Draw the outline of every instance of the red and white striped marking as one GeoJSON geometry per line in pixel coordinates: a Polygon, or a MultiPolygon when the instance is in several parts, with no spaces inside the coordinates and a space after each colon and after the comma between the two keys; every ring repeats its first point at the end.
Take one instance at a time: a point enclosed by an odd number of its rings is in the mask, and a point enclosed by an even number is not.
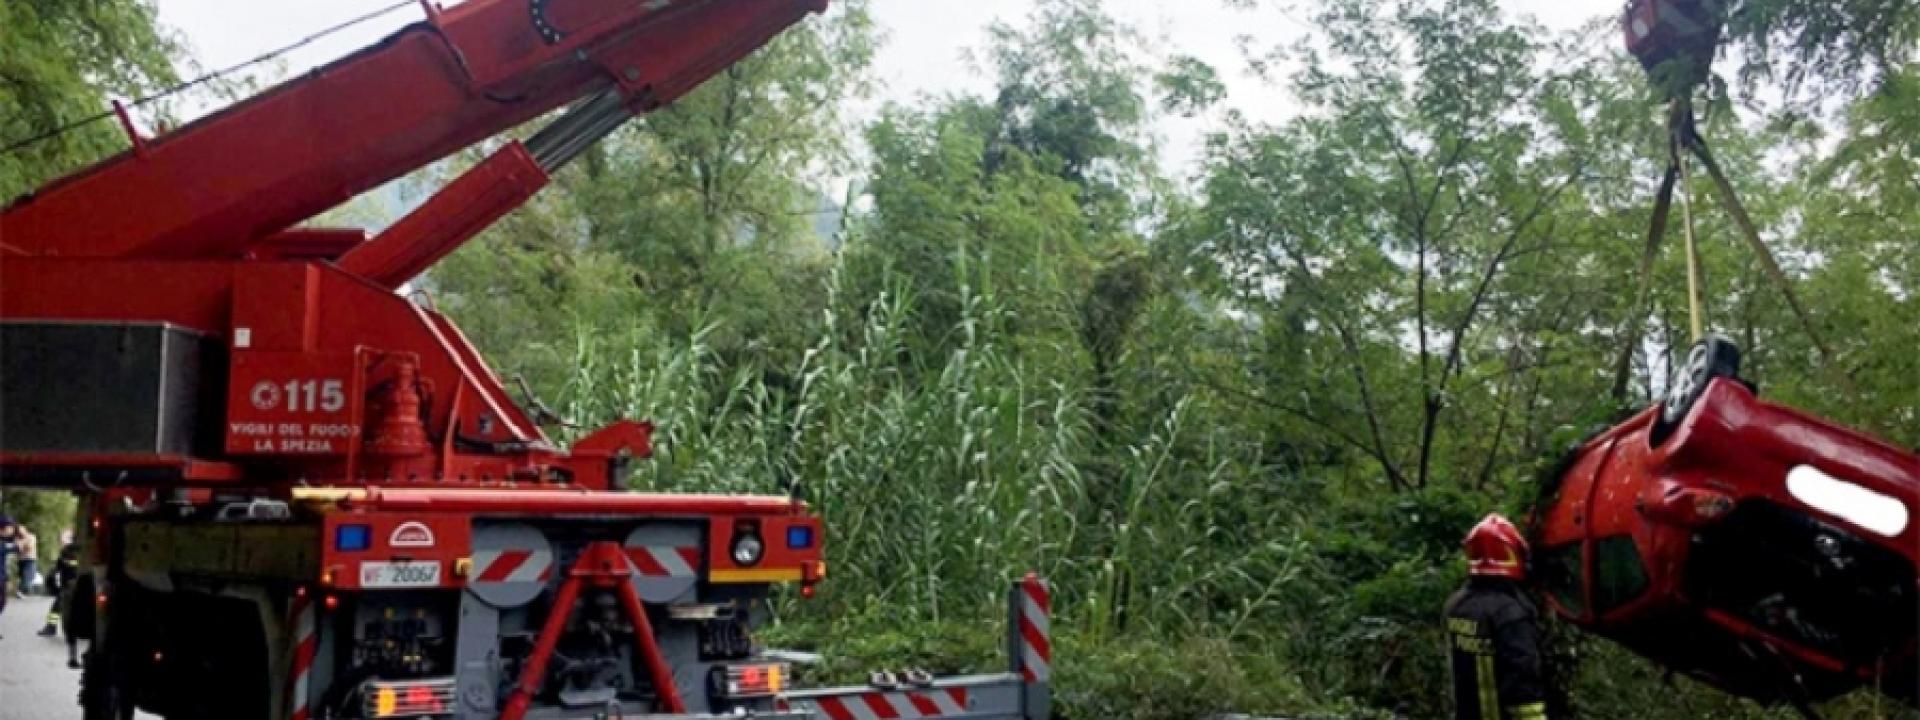
{"type": "Polygon", "coordinates": [[[1051,661],[1050,630],[1050,593],[1045,584],[1035,575],[1030,573],[1020,583],[1018,629],[1022,641],[1020,662],[1023,678],[1028,683],[1041,683],[1049,680],[1051,661]]]}
{"type": "Polygon", "coordinates": [[[826,697],[808,701],[797,701],[800,705],[812,704],[830,720],[910,720],[920,718],[935,718],[961,715],[968,710],[968,692],[966,688],[955,688],[860,694],[841,697],[826,697]]]}
{"type": "Polygon", "coordinates": [[[293,655],[289,680],[289,720],[308,720],[311,714],[309,681],[317,650],[316,609],[310,597],[303,593],[296,593],[290,609],[293,645],[292,649],[293,655]]]}
{"type": "Polygon", "coordinates": [[[700,551],[698,547],[678,546],[628,546],[626,550],[638,573],[643,577],[658,578],[687,578],[696,577],[700,559],[700,551]]]}
{"type": "Polygon", "coordinates": [[[545,582],[551,579],[554,559],[551,551],[543,548],[538,550],[520,549],[486,550],[474,552],[474,566],[477,570],[473,581],[477,583],[500,583],[545,582]]]}

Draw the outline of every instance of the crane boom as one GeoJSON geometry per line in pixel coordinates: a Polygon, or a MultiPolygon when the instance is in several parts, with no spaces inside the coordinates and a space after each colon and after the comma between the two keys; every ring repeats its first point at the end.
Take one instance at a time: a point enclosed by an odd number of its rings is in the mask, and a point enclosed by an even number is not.
{"type": "Polygon", "coordinates": [[[233,258],[291,226],[467,146],[591,94],[612,88],[625,111],[638,115],[672,101],[807,15],[824,9],[825,0],[473,0],[444,10],[427,5],[428,17],[373,46],[227,109],[170,132],[22,198],[0,214],[0,254],[27,256],[176,260],[233,258]],[[106,198],[114,204],[113,212],[100,212],[106,198]]]}
{"type": "Polygon", "coordinates": [[[556,447],[449,318],[392,292],[544,188],[552,171],[630,118],[670,103],[827,3],[823,0],[470,0],[450,8],[426,5],[426,19],[329,65],[53,183],[0,211],[0,386],[11,411],[0,418],[0,485],[83,486],[100,473],[166,483],[356,483],[389,478],[486,486],[530,480],[605,489],[614,459],[647,446],[643,426],[618,423],[566,450],[556,447]],[[382,233],[294,226],[367,190],[564,105],[570,109],[525,142],[508,141],[382,233]]]}

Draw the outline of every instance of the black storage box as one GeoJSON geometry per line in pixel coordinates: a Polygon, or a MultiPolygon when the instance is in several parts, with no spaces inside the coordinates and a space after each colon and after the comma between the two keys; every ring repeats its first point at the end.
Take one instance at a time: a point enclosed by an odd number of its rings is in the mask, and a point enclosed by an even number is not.
{"type": "Polygon", "coordinates": [[[205,373],[218,365],[219,347],[197,332],[174,325],[151,323],[0,322],[0,453],[90,453],[192,455],[205,448],[221,411],[211,390],[223,390],[205,373]]]}

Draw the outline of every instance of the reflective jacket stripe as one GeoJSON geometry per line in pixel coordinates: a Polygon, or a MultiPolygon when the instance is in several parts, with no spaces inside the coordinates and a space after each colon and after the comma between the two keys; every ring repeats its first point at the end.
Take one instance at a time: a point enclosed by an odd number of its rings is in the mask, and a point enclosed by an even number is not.
{"type": "Polygon", "coordinates": [[[1493,655],[1487,654],[1477,654],[1475,658],[1479,704],[1482,720],[1500,720],[1498,694],[1495,676],[1495,667],[1493,655]]]}

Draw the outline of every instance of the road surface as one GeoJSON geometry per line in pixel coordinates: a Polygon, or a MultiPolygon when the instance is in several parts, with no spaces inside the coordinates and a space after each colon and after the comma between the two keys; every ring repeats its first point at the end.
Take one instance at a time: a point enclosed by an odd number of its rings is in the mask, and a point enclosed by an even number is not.
{"type": "Polygon", "coordinates": [[[30,597],[26,599],[10,599],[0,617],[0,720],[75,720],[81,716],[76,703],[79,673],[67,668],[64,641],[36,636],[43,623],[51,602],[50,598],[30,597]]]}

